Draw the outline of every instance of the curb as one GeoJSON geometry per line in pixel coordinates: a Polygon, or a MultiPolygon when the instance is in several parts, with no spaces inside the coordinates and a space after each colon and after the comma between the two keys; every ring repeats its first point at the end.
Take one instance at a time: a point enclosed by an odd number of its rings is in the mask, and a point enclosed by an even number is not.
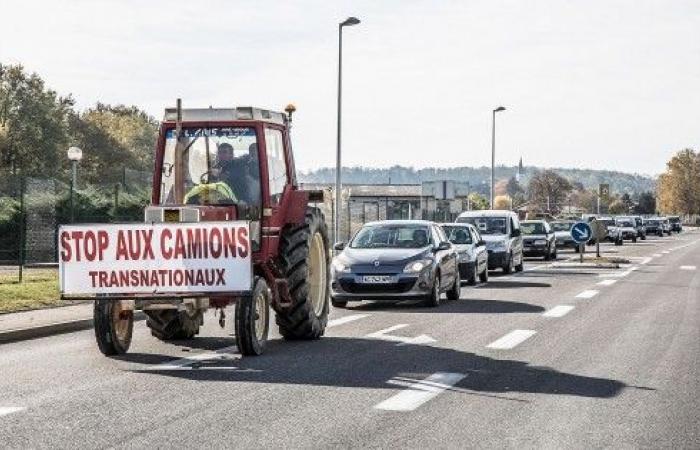
{"type": "MultiPolygon", "coordinates": [[[[80,331],[93,328],[93,318],[47,324],[38,326],[0,331],[0,344],[27,340],[80,331]]],[[[145,320],[146,316],[142,311],[137,311],[134,316],[135,321],[145,320]]]]}

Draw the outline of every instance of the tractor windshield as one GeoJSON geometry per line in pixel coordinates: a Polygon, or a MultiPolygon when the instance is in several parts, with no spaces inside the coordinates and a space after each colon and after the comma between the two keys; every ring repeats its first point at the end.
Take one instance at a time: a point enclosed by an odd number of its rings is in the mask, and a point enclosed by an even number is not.
{"type": "Polygon", "coordinates": [[[161,182],[161,204],[225,205],[240,204],[251,205],[260,205],[261,197],[257,142],[255,129],[247,127],[217,127],[215,128],[183,128],[178,144],[174,130],[168,130],[166,135],[161,182]]]}

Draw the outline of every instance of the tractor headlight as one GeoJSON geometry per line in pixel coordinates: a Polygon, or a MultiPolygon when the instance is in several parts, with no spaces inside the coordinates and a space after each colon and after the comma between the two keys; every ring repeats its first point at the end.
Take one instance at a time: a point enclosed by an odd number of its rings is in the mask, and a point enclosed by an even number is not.
{"type": "Polygon", "coordinates": [[[403,271],[405,273],[419,273],[427,267],[431,265],[432,261],[427,259],[423,260],[413,261],[406,265],[403,271]]]}

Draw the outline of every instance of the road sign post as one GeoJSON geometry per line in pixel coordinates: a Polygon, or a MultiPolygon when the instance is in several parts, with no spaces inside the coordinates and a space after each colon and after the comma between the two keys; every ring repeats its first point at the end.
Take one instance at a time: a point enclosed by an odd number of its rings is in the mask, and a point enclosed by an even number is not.
{"type": "Polygon", "coordinates": [[[589,224],[585,222],[577,222],[572,226],[571,230],[571,234],[572,238],[580,247],[580,262],[583,263],[584,259],[583,255],[585,250],[585,244],[592,236],[592,230],[589,224]]]}

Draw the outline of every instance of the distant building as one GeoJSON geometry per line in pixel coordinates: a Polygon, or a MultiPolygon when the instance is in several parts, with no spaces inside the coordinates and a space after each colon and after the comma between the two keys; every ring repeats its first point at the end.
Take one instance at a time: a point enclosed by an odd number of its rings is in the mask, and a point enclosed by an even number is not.
{"type": "Polygon", "coordinates": [[[518,167],[515,178],[516,178],[516,181],[520,182],[521,180],[521,178],[524,173],[522,158],[522,156],[519,161],[518,167]]]}

